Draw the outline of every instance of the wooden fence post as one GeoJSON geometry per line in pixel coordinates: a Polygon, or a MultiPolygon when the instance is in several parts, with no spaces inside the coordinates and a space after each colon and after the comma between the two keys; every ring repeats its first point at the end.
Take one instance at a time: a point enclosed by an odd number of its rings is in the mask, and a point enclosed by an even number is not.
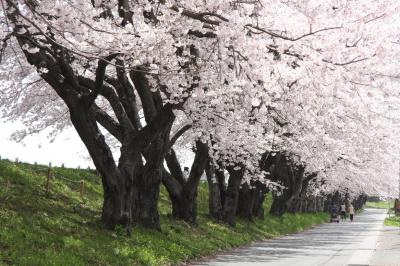
{"type": "Polygon", "coordinates": [[[80,194],[81,198],[83,198],[85,186],[84,188],[84,180],[81,180],[80,183],[80,194]]]}
{"type": "Polygon", "coordinates": [[[46,194],[50,193],[49,192],[50,185],[51,171],[51,163],[50,161],[48,168],[47,174],[46,189],[46,194]]]}

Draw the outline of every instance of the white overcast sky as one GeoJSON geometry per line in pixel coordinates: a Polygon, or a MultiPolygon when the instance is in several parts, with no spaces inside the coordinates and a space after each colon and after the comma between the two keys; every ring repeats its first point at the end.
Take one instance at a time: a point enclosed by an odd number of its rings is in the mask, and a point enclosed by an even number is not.
{"type": "MultiPolygon", "coordinates": [[[[81,168],[94,167],[86,148],[80,139],[74,128],[71,128],[59,134],[53,142],[48,139],[46,133],[38,134],[27,137],[21,144],[11,140],[10,139],[11,134],[17,130],[25,129],[21,123],[4,122],[6,121],[0,119],[0,155],[2,159],[8,159],[13,161],[17,158],[22,162],[45,164],[47,165],[50,161],[55,166],[61,166],[62,163],[67,167],[77,168],[79,165],[81,168]]],[[[179,150],[178,155],[183,167],[185,166],[190,167],[195,155],[189,148],[179,150]]],[[[115,156],[118,158],[119,154],[117,149],[115,156]]]]}
{"type": "Polygon", "coordinates": [[[16,129],[23,129],[23,126],[19,123],[4,122],[4,120],[0,120],[0,154],[1,158],[6,158],[14,161],[17,157],[19,161],[32,163],[36,162],[42,164],[47,164],[51,161],[53,165],[60,166],[63,162],[66,167],[82,167],[93,166],[85,147],[76,132],[72,128],[59,135],[53,143],[46,136],[46,134],[41,134],[28,137],[21,143],[10,140],[10,136],[16,129]]]}

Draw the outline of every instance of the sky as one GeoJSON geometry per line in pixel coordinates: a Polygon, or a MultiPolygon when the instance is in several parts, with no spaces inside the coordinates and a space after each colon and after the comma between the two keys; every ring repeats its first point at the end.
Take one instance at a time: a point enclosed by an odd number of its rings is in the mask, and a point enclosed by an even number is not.
{"type": "MultiPolygon", "coordinates": [[[[20,162],[45,164],[46,166],[50,161],[53,166],[61,166],[63,163],[65,167],[78,168],[76,167],[86,168],[88,167],[95,168],[85,146],[74,129],[70,128],[57,136],[53,142],[48,138],[46,133],[44,133],[28,136],[22,143],[18,143],[10,139],[11,134],[17,130],[25,129],[21,123],[15,122],[6,122],[0,119],[0,155],[2,159],[7,159],[15,161],[17,157],[20,162]]],[[[178,156],[183,166],[190,167],[195,155],[190,148],[179,150],[178,156]]],[[[119,158],[118,148],[115,152],[115,158],[119,158]]]]}
{"type": "Polygon", "coordinates": [[[64,163],[66,167],[79,167],[84,168],[93,166],[85,147],[76,132],[72,128],[58,135],[54,142],[51,142],[43,133],[28,137],[21,143],[10,140],[10,135],[16,130],[23,129],[23,125],[19,123],[5,122],[4,120],[0,120],[0,155],[2,159],[8,159],[15,161],[17,157],[19,161],[24,162],[32,163],[36,162],[40,164],[47,164],[50,162],[55,166],[60,166],[64,163]]]}

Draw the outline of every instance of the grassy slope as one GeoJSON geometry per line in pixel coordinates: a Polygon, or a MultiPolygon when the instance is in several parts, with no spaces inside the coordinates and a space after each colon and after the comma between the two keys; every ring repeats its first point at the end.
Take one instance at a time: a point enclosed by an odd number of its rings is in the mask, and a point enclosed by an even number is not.
{"type": "MultiPolygon", "coordinates": [[[[298,231],[328,220],[327,214],[308,214],[286,215],[280,218],[266,216],[265,220],[252,223],[240,220],[234,229],[210,220],[207,216],[207,189],[206,184],[201,185],[199,193],[199,226],[191,226],[184,222],[175,220],[169,216],[170,204],[165,191],[161,192],[160,207],[162,232],[135,228],[131,237],[127,237],[124,228],[118,228],[113,232],[104,230],[99,222],[102,197],[101,187],[98,177],[88,171],[68,169],[54,169],[54,178],[51,183],[51,192],[46,197],[45,188],[45,180],[46,167],[12,163],[4,160],[0,162],[0,265],[138,265],[155,265],[174,264],[207,254],[249,243],[253,241],[298,231]],[[86,193],[82,200],[79,194],[79,185],[59,178],[63,177],[73,180],[86,179],[86,193]]],[[[271,199],[267,199],[266,208],[271,203],[271,199]]]]}

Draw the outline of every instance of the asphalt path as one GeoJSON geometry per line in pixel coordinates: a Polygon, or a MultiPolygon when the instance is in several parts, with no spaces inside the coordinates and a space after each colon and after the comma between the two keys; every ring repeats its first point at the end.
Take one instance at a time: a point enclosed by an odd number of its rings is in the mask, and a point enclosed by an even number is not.
{"type": "MultiPolygon", "coordinates": [[[[297,266],[305,266],[362,265],[369,265],[372,259],[377,246],[377,242],[382,232],[383,226],[383,222],[386,216],[386,210],[374,209],[366,209],[363,213],[356,215],[353,223],[348,220],[338,223],[330,223],[324,224],[303,232],[278,238],[256,243],[250,246],[233,250],[233,251],[219,255],[207,261],[197,262],[191,265],[244,265],[263,265],[286,266],[292,265],[297,266]]],[[[400,265],[400,256],[391,260],[394,264],[389,265],[400,265]]]]}

